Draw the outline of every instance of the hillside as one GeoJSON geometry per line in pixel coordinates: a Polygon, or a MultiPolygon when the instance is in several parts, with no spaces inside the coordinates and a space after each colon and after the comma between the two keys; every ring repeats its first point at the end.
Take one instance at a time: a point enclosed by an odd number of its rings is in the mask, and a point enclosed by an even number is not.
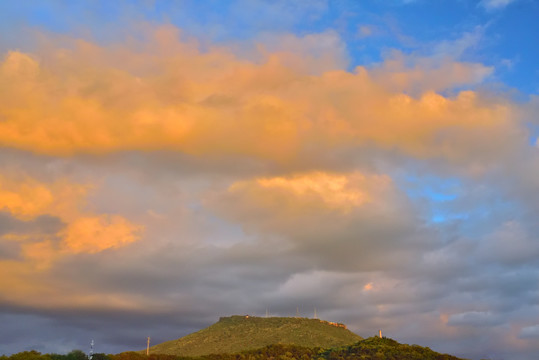
{"type": "Polygon", "coordinates": [[[462,360],[452,355],[438,353],[427,347],[422,347],[418,345],[413,345],[401,344],[394,340],[387,338],[372,337],[363,340],[355,344],[334,349],[329,349],[318,355],[320,360],[320,358],[328,360],[356,359],[397,360],[462,360]]]}
{"type": "MultiPolygon", "coordinates": [[[[176,355],[152,354],[148,357],[140,352],[127,352],[109,356],[99,360],[225,360],[330,360],[465,360],[451,355],[438,353],[429,348],[416,345],[401,344],[389,338],[371,337],[357,342],[351,345],[327,349],[311,348],[294,345],[270,345],[257,349],[244,351],[237,353],[225,353],[204,355],[196,357],[191,357],[176,355]]],[[[5,359],[9,360],[21,360],[19,359],[5,359]]],[[[51,360],[49,359],[36,359],[40,360],[51,360]]]]}
{"type": "Polygon", "coordinates": [[[290,344],[312,348],[319,347],[324,349],[348,345],[359,342],[362,338],[348,330],[342,325],[316,319],[280,317],[267,318],[244,316],[232,316],[222,318],[216,323],[204,329],[176,340],[161,343],[150,348],[150,354],[165,354],[187,356],[197,356],[221,353],[237,353],[243,351],[260,348],[274,344],[290,344]]]}

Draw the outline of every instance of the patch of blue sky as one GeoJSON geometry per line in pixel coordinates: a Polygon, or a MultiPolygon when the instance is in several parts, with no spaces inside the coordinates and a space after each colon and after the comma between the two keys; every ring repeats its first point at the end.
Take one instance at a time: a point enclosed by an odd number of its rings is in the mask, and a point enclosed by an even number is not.
{"type": "Polygon", "coordinates": [[[473,238],[479,238],[490,232],[501,224],[522,218],[523,214],[521,207],[516,203],[496,193],[495,189],[490,189],[480,194],[469,192],[454,200],[442,202],[430,201],[421,208],[422,215],[426,222],[434,226],[454,225],[458,225],[458,230],[461,235],[473,238]]]}
{"type": "Polygon", "coordinates": [[[240,38],[241,32],[235,29],[240,27],[241,20],[230,15],[230,8],[233,2],[221,1],[157,1],[153,7],[148,9],[145,15],[147,19],[162,24],[170,23],[176,26],[189,35],[202,38],[208,38],[213,41],[221,41],[227,39],[240,38]]]}
{"type": "Polygon", "coordinates": [[[74,37],[80,37],[103,44],[114,41],[118,37],[113,35],[124,27],[125,23],[121,20],[130,17],[126,14],[127,10],[123,2],[85,1],[20,1],[14,2],[6,1],[0,3],[0,31],[3,35],[0,39],[1,50],[12,49],[25,49],[28,45],[32,46],[34,40],[24,32],[36,30],[60,34],[67,34],[74,37]]]}
{"type": "Polygon", "coordinates": [[[215,42],[223,42],[253,39],[266,32],[303,34],[316,32],[329,26],[324,20],[318,21],[319,17],[323,15],[327,18],[325,2],[314,1],[310,2],[300,1],[296,2],[292,1],[219,1],[215,0],[205,1],[186,0],[181,2],[173,1],[164,1],[156,2],[153,8],[149,10],[149,17],[160,22],[169,22],[183,29],[191,35],[209,39],[215,42]]]}
{"type": "Polygon", "coordinates": [[[462,184],[461,180],[457,178],[444,178],[433,175],[424,175],[407,174],[394,177],[395,182],[413,203],[417,204],[419,210],[427,223],[435,224],[448,223],[469,218],[469,213],[462,208],[455,205],[460,199],[462,184]]]}
{"type": "Polygon", "coordinates": [[[435,202],[442,202],[451,201],[457,199],[461,185],[461,181],[456,178],[443,178],[432,175],[421,176],[407,174],[403,178],[399,183],[410,199],[426,199],[435,202]]]}
{"type": "Polygon", "coordinates": [[[468,219],[469,215],[467,214],[448,214],[441,212],[437,213],[435,213],[431,215],[430,220],[431,223],[445,223],[454,221],[459,220],[464,220],[468,219]]]}
{"type": "Polygon", "coordinates": [[[58,18],[53,8],[37,4],[36,6],[32,7],[28,13],[28,22],[32,24],[33,26],[42,27],[55,32],[65,32],[69,30],[71,26],[70,25],[66,18],[58,18]]]}
{"type": "Polygon", "coordinates": [[[539,125],[535,124],[531,124],[529,123],[525,125],[528,131],[528,141],[529,145],[533,146],[537,146],[538,145],[539,135],[539,125]]]}
{"type": "Polygon", "coordinates": [[[480,20],[476,18],[470,10],[470,5],[466,2],[444,1],[425,1],[411,2],[404,4],[395,4],[392,6],[388,3],[377,1],[367,3],[371,5],[365,9],[371,13],[373,18],[377,18],[397,36],[401,37],[402,41],[401,45],[410,48],[415,48],[420,44],[436,41],[457,36],[461,33],[475,26],[480,20]]]}
{"type": "MultiPolygon", "coordinates": [[[[518,203],[511,201],[504,197],[496,196],[493,191],[491,194],[485,194],[478,198],[469,199],[458,204],[455,204],[456,208],[461,209],[465,217],[459,221],[459,227],[461,234],[474,238],[479,238],[491,232],[502,224],[517,220],[522,219],[524,215],[521,207],[518,203]]],[[[470,198],[475,197],[471,193],[470,198]]]]}
{"type": "Polygon", "coordinates": [[[494,74],[487,81],[497,83],[503,83],[505,87],[515,88],[525,94],[539,93],[539,70],[537,66],[539,59],[539,43],[532,44],[530,34],[539,33],[539,2],[517,1],[504,9],[493,13],[487,11],[476,2],[466,1],[448,1],[384,2],[363,2],[362,15],[349,20],[353,24],[370,26],[374,29],[371,36],[357,39],[345,34],[341,34],[346,39],[351,59],[351,68],[382,59],[371,55],[378,53],[383,56],[389,49],[397,49],[406,53],[413,53],[420,56],[448,56],[460,61],[478,62],[495,68],[494,74]]]}
{"type": "Polygon", "coordinates": [[[423,190],[423,194],[428,198],[433,201],[438,202],[443,202],[455,200],[458,196],[455,194],[444,193],[436,191],[431,188],[427,188],[423,190]]]}

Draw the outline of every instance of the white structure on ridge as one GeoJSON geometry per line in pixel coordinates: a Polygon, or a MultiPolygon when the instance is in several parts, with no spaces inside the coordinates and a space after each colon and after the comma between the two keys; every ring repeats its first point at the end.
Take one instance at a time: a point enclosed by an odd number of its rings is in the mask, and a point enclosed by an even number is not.
{"type": "Polygon", "coordinates": [[[89,360],[92,360],[93,356],[94,345],[94,341],[92,338],[90,345],[90,349],[88,357],[89,360]]]}

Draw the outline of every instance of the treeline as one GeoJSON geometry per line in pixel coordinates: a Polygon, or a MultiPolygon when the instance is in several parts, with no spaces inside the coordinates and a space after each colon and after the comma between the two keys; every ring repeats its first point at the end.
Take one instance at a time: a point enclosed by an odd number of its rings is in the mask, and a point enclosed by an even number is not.
{"type": "MultiPolygon", "coordinates": [[[[246,351],[236,354],[214,354],[197,357],[189,357],[160,354],[152,354],[148,356],[142,352],[125,352],[117,354],[105,354],[99,353],[93,354],[92,360],[461,360],[451,355],[437,353],[429,348],[416,345],[401,344],[392,339],[386,338],[371,337],[353,345],[326,350],[318,348],[309,348],[292,345],[271,345],[260,349],[246,351]]],[[[90,360],[81,350],[75,350],[65,355],[53,354],[42,354],[36,351],[27,351],[9,356],[1,356],[0,360],[90,360]]]]}
{"type": "MultiPolygon", "coordinates": [[[[271,345],[260,349],[247,351],[236,354],[214,354],[197,357],[190,357],[161,354],[151,354],[148,356],[140,352],[125,352],[117,354],[94,353],[91,360],[264,360],[268,359],[273,360],[313,360],[318,359],[317,355],[322,351],[318,348],[309,348],[291,345],[271,345]]],[[[42,354],[36,351],[27,351],[7,356],[0,356],[0,360],[89,360],[87,355],[79,350],[74,350],[65,355],[55,354],[42,354]]]]}
{"type": "Polygon", "coordinates": [[[330,360],[356,360],[360,359],[371,360],[462,360],[454,356],[446,354],[442,354],[434,351],[427,347],[423,347],[416,345],[401,344],[394,340],[387,338],[371,337],[353,345],[340,348],[327,350],[319,354],[321,359],[330,360]]]}
{"type": "MultiPolygon", "coordinates": [[[[74,350],[67,354],[42,354],[37,351],[34,350],[30,351],[26,351],[14,354],[10,356],[0,356],[0,360],[88,360],[87,355],[83,351],[79,350],[74,350]]],[[[104,358],[100,360],[105,360],[104,358]]]]}

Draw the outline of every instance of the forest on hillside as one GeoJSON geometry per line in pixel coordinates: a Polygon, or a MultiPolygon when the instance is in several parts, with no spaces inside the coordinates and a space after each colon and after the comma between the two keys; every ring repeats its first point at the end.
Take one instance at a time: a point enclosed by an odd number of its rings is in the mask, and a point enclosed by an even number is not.
{"type": "MultiPolygon", "coordinates": [[[[310,348],[292,345],[271,345],[260,349],[241,352],[236,354],[214,354],[197,357],[186,357],[173,355],[155,354],[146,355],[141,352],[125,352],[117,354],[109,354],[97,353],[92,355],[92,360],[267,360],[378,360],[461,360],[451,355],[437,353],[429,348],[416,345],[401,344],[394,340],[387,338],[370,337],[353,345],[330,349],[310,348]]],[[[42,354],[36,351],[27,351],[7,356],[0,356],[0,360],[89,360],[88,356],[80,350],[74,350],[65,355],[57,354],[42,354]]]]}

